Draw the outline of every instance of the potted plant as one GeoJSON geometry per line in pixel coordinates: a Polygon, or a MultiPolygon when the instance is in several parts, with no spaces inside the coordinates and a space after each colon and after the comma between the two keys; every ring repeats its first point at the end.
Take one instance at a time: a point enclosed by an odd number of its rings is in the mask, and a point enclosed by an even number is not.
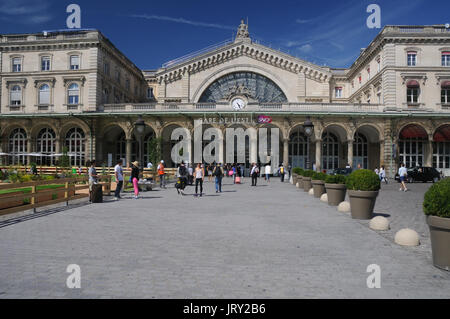
{"type": "Polygon", "coordinates": [[[323,173],[319,172],[314,172],[311,177],[311,181],[313,189],[314,189],[314,196],[315,198],[319,198],[326,192],[325,187],[325,180],[327,175],[323,173]]]}
{"type": "Polygon", "coordinates": [[[371,219],[377,196],[378,196],[380,187],[380,180],[378,175],[374,171],[363,169],[355,171],[348,176],[346,183],[346,187],[347,187],[350,200],[351,212],[352,218],[357,219],[371,219]]]}
{"type": "Polygon", "coordinates": [[[292,181],[294,181],[294,185],[297,185],[295,184],[299,183],[299,188],[303,188],[303,184],[302,181],[304,170],[301,168],[296,168],[296,178],[292,181]]]}
{"type": "Polygon", "coordinates": [[[445,270],[450,271],[450,191],[450,178],[446,178],[432,185],[429,190],[425,193],[423,205],[423,210],[427,218],[427,224],[429,225],[433,260],[433,264],[437,267],[445,270]]]}
{"type": "Polygon", "coordinates": [[[345,201],[346,191],[347,190],[346,185],[346,176],[342,175],[327,175],[325,181],[325,186],[328,197],[328,204],[331,206],[338,206],[341,202],[345,201]]]}
{"type": "Polygon", "coordinates": [[[295,167],[297,168],[293,168],[292,173],[294,187],[296,185],[298,177],[299,177],[301,168],[295,167]]]}
{"type": "Polygon", "coordinates": [[[303,188],[305,192],[310,192],[308,191],[312,188],[311,177],[314,173],[314,171],[310,170],[305,170],[302,175],[303,188]]]}

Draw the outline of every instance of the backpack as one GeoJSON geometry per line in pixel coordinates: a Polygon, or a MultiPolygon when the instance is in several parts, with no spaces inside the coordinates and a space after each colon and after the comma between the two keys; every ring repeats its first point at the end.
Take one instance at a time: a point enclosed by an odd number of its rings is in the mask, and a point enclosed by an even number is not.
{"type": "Polygon", "coordinates": [[[180,166],[179,171],[180,176],[186,176],[186,167],[184,166],[180,166]]]}
{"type": "Polygon", "coordinates": [[[214,170],[214,176],[219,177],[223,176],[222,175],[222,171],[220,167],[216,167],[214,170]]]}
{"type": "Polygon", "coordinates": [[[280,173],[283,174],[284,174],[284,167],[281,167],[280,169],[280,173]]]}

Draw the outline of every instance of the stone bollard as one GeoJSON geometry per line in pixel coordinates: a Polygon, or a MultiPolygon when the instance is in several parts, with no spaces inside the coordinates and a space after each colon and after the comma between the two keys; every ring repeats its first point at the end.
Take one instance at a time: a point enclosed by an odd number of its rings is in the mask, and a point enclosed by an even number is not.
{"type": "Polygon", "coordinates": [[[308,193],[309,195],[314,196],[314,190],[315,189],[311,188],[308,193]]]}
{"type": "Polygon", "coordinates": [[[370,222],[369,227],[374,230],[381,231],[385,231],[390,229],[390,227],[389,222],[387,218],[380,216],[376,216],[378,217],[374,217],[370,222]]]}
{"type": "Polygon", "coordinates": [[[419,236],[417,232],[411,229],[405,228],[407,229],[402,229],[396,233],[395,238],[395,243],[402,246],[416,246],[420,245],[420,243],[419,236]]]}
{"type": "Polygon", "coordinates": [[[328,197],[327,193],[324,193],[320,198],[321,201],[327,203],[328,203],[328,197]]]}
{"type": "Polygon", "coordinates": [[[338,205],[338,211],[341,212],[350,212],[351,208],[350,210],[350,203],[346,201],[343,202],[338,205]]]}

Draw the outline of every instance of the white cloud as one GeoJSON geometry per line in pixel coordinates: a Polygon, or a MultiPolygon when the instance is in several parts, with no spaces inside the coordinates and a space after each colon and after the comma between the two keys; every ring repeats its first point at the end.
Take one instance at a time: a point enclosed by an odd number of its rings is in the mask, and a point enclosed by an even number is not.
{"type": "Polygon", "coordinates": [[[310,53],[313,49],[312,45],[308,44],[306,44],[301,46],[297,49],[300,51],[304,53],[310,53]]]}
{"type": "Polygon", "coordinates": [[[172,22],[186,24],[196,26],[212,28],[216,28],[230,30],[234,30],[237,28],[233,27],[219,24],[209,23],[202,22],[189,20],[182,18],[177,18],[166,16],[153,15],[139,14],[132,14],[134,15],[129,15],[130,17],[137,18],[141,18],[151,20],[159,20],[172,22]]]}
{"type": "Polygon", "coordinates": [[[1,19],[7,21],[19,23],[30,24],[38,24],[46,22],[52,19],[52,16],[48,13],[49,3],[44,0],[39,2],[27,0],[0,0],[0,9],[1,19]]]}

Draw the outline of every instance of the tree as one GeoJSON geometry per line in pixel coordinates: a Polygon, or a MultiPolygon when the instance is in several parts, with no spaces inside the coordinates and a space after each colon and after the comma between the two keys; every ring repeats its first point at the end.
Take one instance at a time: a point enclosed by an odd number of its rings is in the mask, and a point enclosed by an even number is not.
{"type": "Polygon", "coordinates": [[[152,171],[156,171],[157,167],[157,163],[159,163],[162,157],[162,138],[160,137],[158,138],[154,137],[147,142],[148,155],[148,159],[153,165],[152,169],[154,170],[152,171]]]}

